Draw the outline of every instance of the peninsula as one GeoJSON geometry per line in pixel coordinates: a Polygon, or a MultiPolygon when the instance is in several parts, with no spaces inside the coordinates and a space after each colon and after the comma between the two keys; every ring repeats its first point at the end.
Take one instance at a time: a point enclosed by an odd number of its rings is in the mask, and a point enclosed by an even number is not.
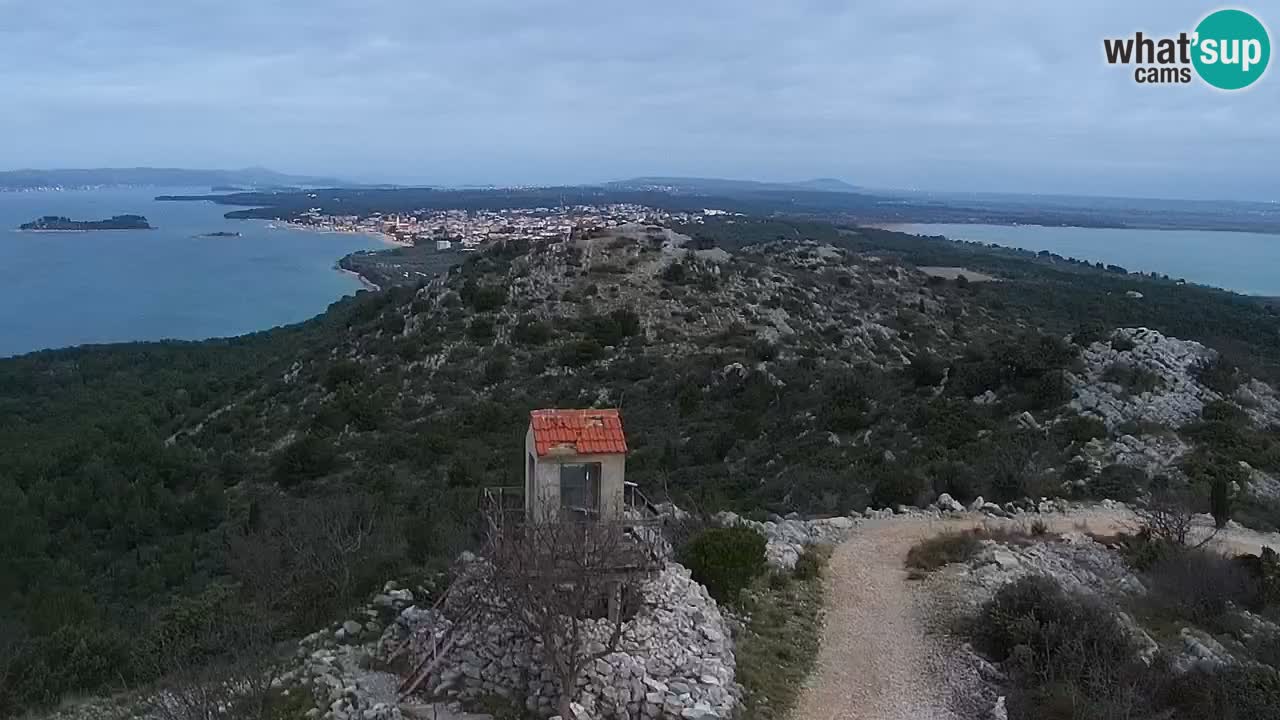
{"type": "Polygon", "coordinates": [[[87,221],[77,221],[61,216],[44,216],[34,221],[22,224],[19,229],[25,231],[77,231],[153,229],[144,216],[127,214],[114,216],[107,220],[87,221]]]}

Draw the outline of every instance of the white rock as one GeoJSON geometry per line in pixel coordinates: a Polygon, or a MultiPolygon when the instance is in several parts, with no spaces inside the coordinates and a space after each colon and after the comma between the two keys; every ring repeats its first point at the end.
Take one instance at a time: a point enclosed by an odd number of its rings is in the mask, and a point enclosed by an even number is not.
{"type": "Polygon", "coordinates": [[[1004,696],[1000,696],[992,708],[987,715],[988,720],[1008,720],[1008,713],[1006,707],[1006,700],[1004,696]]]}

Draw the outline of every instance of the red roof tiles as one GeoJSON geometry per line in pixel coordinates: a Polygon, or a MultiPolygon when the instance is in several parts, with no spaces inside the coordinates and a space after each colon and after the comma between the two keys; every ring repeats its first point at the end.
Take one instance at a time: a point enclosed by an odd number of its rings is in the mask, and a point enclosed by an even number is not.
{"type": "Polygon", "coordinates": [[[536,451],[539,456],[546,456],[553,451],[580,454],[607,454],[628,452],[618,409],[595,409],[581,410],[543,409],[531,411],[530,417],[536,451]]]}

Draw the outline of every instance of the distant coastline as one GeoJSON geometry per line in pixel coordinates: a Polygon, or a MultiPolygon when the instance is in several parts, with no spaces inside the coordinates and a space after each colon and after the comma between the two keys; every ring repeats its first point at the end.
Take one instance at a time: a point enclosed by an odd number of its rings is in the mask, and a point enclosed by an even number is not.
{"type": "Polygon", "coordinates": [[[409,248],[414,247],[414,243],[401,240],[390,234],[366,229],[360,229],[350,230],[330,228],[321,228],[311,224],[292,221],[282,221],[283,227],[289,230],[293,230],[319,234],[362,235],[377,238],[385,244],[394,247],[409,248]]]}

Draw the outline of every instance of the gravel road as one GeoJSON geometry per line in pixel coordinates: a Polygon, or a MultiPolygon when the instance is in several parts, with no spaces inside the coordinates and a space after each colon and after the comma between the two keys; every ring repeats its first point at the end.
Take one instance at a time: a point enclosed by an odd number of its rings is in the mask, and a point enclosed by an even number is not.
{"type": "Polygon", "coordinates": [[[794,716],[798,720],[950,720],[954,717],[946,708],[938,679],[940,660],[918,621],[904,565],[907,550],[916,542],[951,525],[960,526],[973,523],[894,518],[867,522],[859,526],[832,556],[829,566],[825,628],[815,674],[802,694],[794,716]]]}
{"type": "MultiPolygon", "coordinates": [[[[974,516],[954,519],[894,518],[864,522],[832,555],[827,576],[827,605],[822,644],[814,674],[806,685],[793,716],[794,720],[959,720],[946,706],[950,692],[945,681],[945,657],[955,641],[926,634],[921,602],[928,599],[913,596],[925,586],[908,580],[904,566],[907,550],[920,541],[944,531],[1002,522],[974,516]]],[[[1085,526],[1093,532],[1109,533],[1130,528],[1134,518],[1127,512],[1098,509],[1043,517],[1057,533],[1085,526]]],[[[1226,552],[1257,552],[1264,544],[1280,548],[1280,535],[1267,535],[1235,527],[1217,536],[1210,545],[1226,552]]]]}

